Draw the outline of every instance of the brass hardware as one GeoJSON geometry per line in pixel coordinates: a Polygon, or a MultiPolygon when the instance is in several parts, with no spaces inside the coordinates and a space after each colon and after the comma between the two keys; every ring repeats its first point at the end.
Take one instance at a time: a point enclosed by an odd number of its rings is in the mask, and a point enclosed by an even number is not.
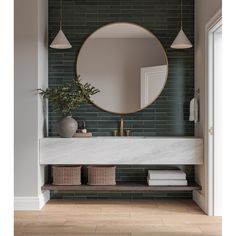
{"type": "Polygon", "coordinates": [[[124,121],[122,117],[119,123],[119,132],[118,130],[114,130],[113,133],[114,136],[120,136],[122,137],[126,135],[126,136],[130,136],[131,131],[129,130],[124,130],[124,121]]]}
{"type": "Polygon", "coordinates": [[[114,130],[113,133],[114,136],[118,136],[118,130],[114,130]]]}
{"type": "Polygon", "coordinates": [[[211,127],[208,129],[209,134],[212,135],[214,134],[214,129],[215,128],[211,127]]]}
{"type": "Polygon", "coordinates": [[[126,130],[126,136],[130,136],[131,131],[130,130],[126,130]]]}
{"type": "Polygon", "coordinates": [[[124,135],[124,122],[123,118],[121,118],[120,123],[120,131],[119,135],[122,136],[124,135]]]}

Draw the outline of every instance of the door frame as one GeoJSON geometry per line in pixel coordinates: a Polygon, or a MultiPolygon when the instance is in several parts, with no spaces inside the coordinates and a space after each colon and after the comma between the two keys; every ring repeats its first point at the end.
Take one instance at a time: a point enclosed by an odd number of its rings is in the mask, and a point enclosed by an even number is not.
{"type": "Polygon", "coordinates": [[[212,17],[205,27],[205,60],[206,64],[205,71],[205,110],[204,135],[205,139],[204,140],[205,154],[207,158],[205,158],[206,162],[206,169],[205,167],[206,172],[206,176],[205,180],[207,192],[207,209],[208,215],[214,215],[214,134],[213,136],[214,128],[214,72],[213,74],[214,67],[214,63],[213,45],[214,47],[213,39],[213,35],[216,30],[222,25],[222,11],[220,10],[212,17]]]}

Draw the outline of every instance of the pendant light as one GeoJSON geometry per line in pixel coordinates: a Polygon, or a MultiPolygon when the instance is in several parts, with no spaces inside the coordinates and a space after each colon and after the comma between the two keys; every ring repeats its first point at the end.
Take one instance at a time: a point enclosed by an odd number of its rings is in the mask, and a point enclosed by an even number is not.
{"type": "Polygon", "coordinates": [[[60,0],[60,29],[56,36],[52,42],[50,46],[51,48],[58,49],[67,49],[72,47],[70,43],[66,37],[62,30],[62,0],[60,0]]]}
{"type": "Polygon", "coordinates": [[[193,46],[185,34],[182,28],[182,0],[181,1],[181,28],[178,34],[173,42],[171,46],[171,48],[178,49],[184,49],[191,48],[193,46]]]}

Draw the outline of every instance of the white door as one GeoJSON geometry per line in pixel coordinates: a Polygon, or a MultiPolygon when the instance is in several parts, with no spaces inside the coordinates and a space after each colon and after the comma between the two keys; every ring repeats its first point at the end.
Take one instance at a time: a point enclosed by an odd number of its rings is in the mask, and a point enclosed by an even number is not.
{"type": "Polygon", "coordinates": [[[159,95],[163,88],[165,84],[167,73],[167,65],[162,65],[164,66],[159,66],[145,67],[141,68],[141,91],[140,108],[144,108],[145,107],[151,103],[156,99],[157,95],[159,95]],[[156,91],[160,91],[159,93],[156,91]]]}
{"type": "Polygon", "coordinates": [[[215,31],[213,36],[214,38],[214,215],[221,215],[222,209],[222,26],[215,31]]]}
{"type": "Polygon", "coordinates": [[[222,127],[222,62],[222,24],[219,20],[209,32],[208,39],[209,37],[208,54],[209,52],[208,85],[208,139],[209,173],[209,180],[208,184],[209,188],[209,204],[210,214],[216,216],[222,216],[222,127]]]}

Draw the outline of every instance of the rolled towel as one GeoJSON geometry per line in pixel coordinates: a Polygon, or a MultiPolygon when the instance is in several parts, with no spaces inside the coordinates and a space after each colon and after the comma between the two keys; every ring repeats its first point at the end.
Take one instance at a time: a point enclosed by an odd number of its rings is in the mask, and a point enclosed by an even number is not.
{"type": "Polygon", "coordinates": [[[149,170],[148,173],[148,178],[152,180],[152,179],[163,180],[186,180],[186,173],[180,170],[149,170]]]}
{"type": "Polygon", "coordinates": [[[148,185],[151,186],[187,186],[187,180],[154,180],[147,178],[148,185]]]}

